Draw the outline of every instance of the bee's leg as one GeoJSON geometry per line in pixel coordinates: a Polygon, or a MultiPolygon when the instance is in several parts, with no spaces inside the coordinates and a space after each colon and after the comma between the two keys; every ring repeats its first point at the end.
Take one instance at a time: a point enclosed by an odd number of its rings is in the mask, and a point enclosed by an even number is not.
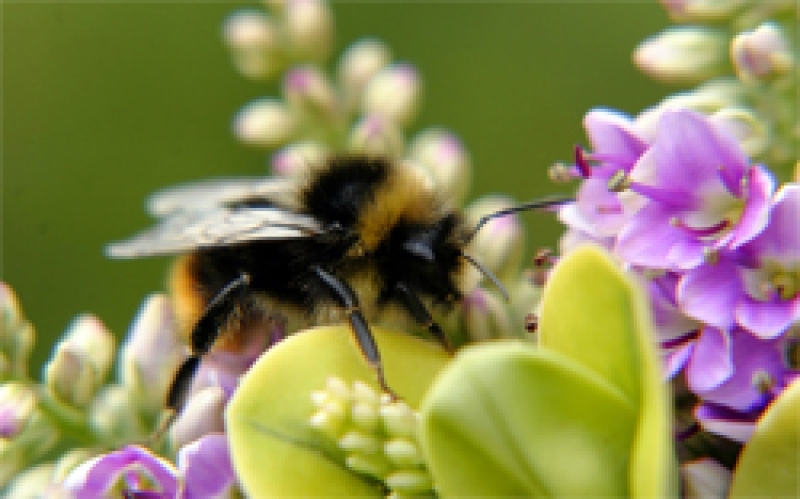
{"type": "Polygon", "coordinates": [[[166,399],[166,408],[177,414],[182,409],[185,399],[194,377],[199,367],[201,358],[207,354],[217,339],[224,323],[233,312],[240,298],[250,281],[250,275],[242,273],[239,277],[232,281],[216,294],[206,307],[201,317],[195,325],[191,334],[191,346],[192,354],[186,358],[176,373],[166,399]]]}
{"type": "Polygon", "coordinates": [[[398,398],[394,391],[390,389],[386,382],[383,371],[383,367],[378,349],[368,324],[360,309],[357,296],[349,284],[318,266],[313,266],[312,270],[333,294],[347,313],[358,344],[365,358],[376,373],[379,385],[386,392],[394,399],[398,398]]]}
{"type": "Polygon", "coordinates": [[[454,351],[448,337],[441,328],[434,320],[418,296],[409,286],[402,282],[398,282],[396,286],[396,291],[399,298],[413,319],[420,325],[427,328],[430,332],[448,353],[452,354],[454,351]]]}

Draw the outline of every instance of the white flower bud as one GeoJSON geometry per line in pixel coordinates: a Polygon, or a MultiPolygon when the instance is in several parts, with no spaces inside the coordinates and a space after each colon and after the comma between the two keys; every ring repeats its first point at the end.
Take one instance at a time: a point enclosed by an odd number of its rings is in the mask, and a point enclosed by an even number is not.
{"type": "Polygon", "coordinates": [[[471,177],[471,164],[469,155],[460,140],[451,132],[441,129],[429,129],[418,134],[409,146],[409,156],[428,170],[436,185],[445,195],[448,199],[452,199],[459,204],[464,198],[469,188],[471,177]]]}
{"type": "Polygon", "coordinates": [[[357,452],[367,454],[372,454],[378,452],[380,449],[380,442],[375,436],[365,432],[352,430],[344,434],[338,441],[338,447],[346,451],[357,452]]]}
{"type": "Polygon", "coordinates": [[[402,437],[415,437],[418,425],[418,418],[415,412],[404,402],[399,401],[386,404],[381,406],[380,413],[387,434],[391,436],[402,437]]]}
{"type": "Polygon", "coordinates": [[[727,108],[717,112],[710,117],[710,121],[717,127],[726,131],[735,137],[743,151],[750,157],[757,156],[764,152],[769,144],[770,137],[767,128],[751,110],[744,108],[727,108]]]}
{"type": "Polygon", "coordinates": [[[51,497],[45,493],[53,484],[53,473],[55,467],[53,463],[46,463],[33,466],[25,470],[14,477],[14,480],[5,491],[5,497],[12,498],[30,498],[51,497]]]}
{"type": "Polygon", "coordinates": [[[92,363],[99,378],[105,377],[112,364],[115,351],[115,341],[113,336],[96,316],[89,314],[82,314],[76,318],[68,328],[64,341],[86,356],[92,363]]]}
{"type": "Polygon", "coordinates": [[[178,449],[194,441],[207,434],[214,433],[223,433],[225,428],[223,415],[226,403],[225,391],[218,387],[206,387],[189,398],[181,414],[171,427],[169,435],[173,448],[178,449]]]}
{"type": "Polygon", "coordinates": [[[286,74],[283,84],[283,92],[286,100],[292,108],[315,121],[321,120],[326,122],[333,120],[336,116],[338,111],[335,93],[331,83],[319,67],[311,65],[306,65],[293,68],[286,74]]]}
{"type": "MultiPolygon", "coordinates": [[[[470,251],[481,263],[502,279],[516,272],[521,262],[524,251],[524,230],[517,216],[512,214],[496,218],[488,222],[482,227],[473,240],[470,251]]],[[[480,198],[466,208],[467,219],[473,227],[484,216],[508,208],[514,205],[513,201],[505,196],[489,195],[480,198]]]]}
{"type": "Polygon", "coordinates": [[[283,10],[284,16],[284,27],[290,50],[295,59],[300,60],[323,61],[332,48],[334,28],[332,16],[327,3],[321,0],[286,0],[283,10]]]}
{"type": "Polygon", "coordinates": [[[733,40],[731,44],[731,56],[739,78],[746,82],[765,80],[786,74],[792,69],[794,63],[793,56],[788,41],[780,26],[776,23],[768,22],[760,25],[755,30],[739,33],[733,40]]]}
{"type": "Polygon", "coordinates": [[[339,85],[343,93],[343,107],[348,112],[353,112],[361,101],[365,87],[372,78],[391,61],[391,54],[387,46],[379,40],[373,39],[363,39],[349,46],[340,59],[337,71],[339,85]]]}
{"type": "Polygon", "coordinates": [[[90,402],[101,382],[97,372],[89,359],[85,354],[62,342],[57,348],[53,357],[44,368],[45,383],[51,395],[60,402],[73,407],[84,407],[90,402]]]}
{"type": "Polygon", "coordinates": [[[311,140],[292,143],[286,146],[274,154],[271,159],[271,168],[273,173],[280,176],[294,176],[302,174],[307,171],[310,166],[321,164],[330,153],[328,147],[323,144],[311,140]]]}
{"type": "Polygon", "coordinates": [[[384,452],[391,462],[395,465],[401,467],[413,467],[418,466],[424,463],[424,459],[419,449],[415,443],[405,438],[393,438],[388,440],[384,444],[384,452]]]}
{"type": "Polygon", "coordinates": [[[750,0],[660,0],[660,2],[673,20],[677,22],[696,21],[709,21],[726,19],[737,12],[742,6],[750,2],[750,0]]]}
{"type": "Polygon", "coordinates": [[[367,155],[384,156],[397,159],[401,157],[404,149],[404,143],[402,131],[394,122],[379,115],[370,115],[361,119],[352,130],[348,142],[348,147],[350,151],[367,155]]]}
{"type": "Polygon", "coordinates": [[[507,308],[499,296],[480,287],[470,292],[463,301],[463,313],[464,327],[469,337],[474,341],[481,341],[498,338],[522,336],[522,332],[517,330],[507,308]]]}
{"type": "Polygon", "coordinates": [[[432,481],[430,476],[425,470],[401,470],[390,473],[384,480],[388,487],[398,492],[409,494],[426,492],[432,490],[432,481]]]}
{"type": "Polygon", "coordinates": [[[234,135],[241,141],[250,145],[266,147],[277,147],[289,141],[294,134],[297,126],[296,119],[284,102],[271,98],[262,98],[245,105],[237,114],[234,119],[233,126],[234,135]]]}
{"type": "Polygon", "coordinates": [[[379,421],[379,416],[376,405],[371,404],[364,402],[356,402],[352,404],[351,415],[351,419],[353,423],[361,429],[365,431],[371,432],[377,429],[379,421]]]}
{"type": "Polygon", "coordinates": [[[0,282],[0,380],[11,377],[16,378],[24,378],[27,373],[27,362],[33,348],[35,335],[33,326],[25,319],[15,293],[7,284],[0,282]]]}
{"type": "Polygon", "coordinates": [[[687,83],[699,82],[719,75],[724,68],[727,61],[727,40],[722,32],[709,28],[697,26],[681,26],[666,30],[642,42],[634,52],[634,62],[644,72],[657,79],[687,83]]]}
{"type": "Polygon", "coordinates": [[[33,390],[24,384],[12,382],[0,385],[0,439],[12,439],[18,435],[25,427],[36,406],[36,396],[33,390]]]}
{"type": "Polygon", "coordinates": [[[244,10],[232,14],[226,19],[223,29],[223,36],[226,43],[230,48],[235,66],[244,76],[255,79],[266,79],[276,74],[282,67],[284,62],[281,52],[281,45],[279,31],[273,20],[268,16],[258,11],[244,10]]]}
{"type": "Polygon", "coordinates": [[[155,294],[146,298],[129,330],[126,341],[122,347],[120,356],[121,360],[119,377],[122,384],[126,386],[134,396],[138,406],[153,414],[161,410],[168,390],[178,366],[186,356],[186,349],[178,336],[173,310],[166,295],[155,294]]]}
{"type": "Polygon", "coordinates": [[[55,464],[53,471],[53,481],[57,483],[63,482],[72,470],[81,464],[97,456],[97,450],[82,448],[77,448],[68,451],[61,456],[55,464]]]}
{"type": "Polygon", "coordinates": [[[353,453],[347,455],[345,462],[347,467],[357,472],[381,479],[392,469],[384,455],[380,453],[371,454],[353,453]]]}
{"type": "Polygon", "coordinates": [[[421,95],[421,84],[419,76],[415,68],[407,63],[396,63],[382,69],[370,79],[364,91],[362,107],[363,113],[381,115],[403,127],[409,125],[416,114],[421,95]]]}
{"type": "Polygon", "coordinates": [[[118,385],[111,385],[104,388],[98,395],[89,411],[90,423],[95,430],[112,445],[126,442],[137,441],[149,433],[137,410],[137,399],[126,386],[118,385]]]}

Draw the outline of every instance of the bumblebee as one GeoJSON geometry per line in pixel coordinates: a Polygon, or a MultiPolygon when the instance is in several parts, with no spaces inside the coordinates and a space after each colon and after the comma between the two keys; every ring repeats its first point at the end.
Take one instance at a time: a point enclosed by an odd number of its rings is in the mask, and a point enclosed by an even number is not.
{"type": "Polygon", "coordinates": [[[177,316],[190,341],[191,353],[179,368],[167,396],[166,407],[177,414],[203,356],[215,348],[235,348],[248,324],[280,315],[303,327],[348,321],[362,353],[375,372],[381,388],[394,396],[383,374],[380,356],[368,322],[387,309],[399,310],[431,333],[446,349],[451,350],[447,337],[428,311],[430,305],[449,308],[460,300],[465,290],[467,266],[475,267],[503,290],[501,282],[464,250],[478,229],[492,218],[517,211],[560,205],[564,200],[545,200],[518,206],[484,217],[474,229],[467,226],[463,215],[431,188],[414,169],[381,157],[335,156],[296,178],[275,177],[215,180],[171,188],[152,195],[148,202],[148,212],[158,219],[158,225],[127,240],[110,244],[106,253],[113,258],[132,258],[179,253],[170,278],[177,316]]]}

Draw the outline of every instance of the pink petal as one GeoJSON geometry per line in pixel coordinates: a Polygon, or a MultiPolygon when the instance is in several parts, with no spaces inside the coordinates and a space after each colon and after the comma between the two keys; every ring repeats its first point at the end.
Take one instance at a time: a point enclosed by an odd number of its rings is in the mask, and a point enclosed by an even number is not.
{"type": "Polygon", "coordinates": [[[209,434],[181,448],[178,455],[178,463],[184,478],[184,485],[181,495],[181,499],[200,499],[220,497],[227,497],[226,494],[230,487],[235,484],[236,480],[231,461],[226,436],[223,434],[209,434]]]}
{"type": "Polygon", "coordinates": [[[746,443],[751,436],[755,428],[755,419],[749,415],[740,413],[712,404],[704,404],[699,405],[695,410],[695,417],[704,429],[713,433],[725,436],[741,443],[746,443]]]}
{"type": "Polygon", "coordinates": [[[692,391],[699,394],[714,389],[730,378],[733,373],[733,366],[731,358],[731,347],[729,335],[722,330],[711,327],[703,328],[700,336],[695,343],[694,351],[687,367],[687,383],[692,391]]]}
{"type": "Polygon", "coordinates": [[[638,137],[632,129],[632,122],[630,118],[618,112],[605,109],[592,109],[584,118],[584,127],[592,144],[593,151],[613,155],[620,158],[620,161],[631,166],[646,149],[647,145],[642,139],[638,137]]]}
{"type": "Polygon", "coordinates": [[[800,185],[793,183],[783,185],[775,195],[767,226],[759,235],[748,244],[747,248],[758,254],[761,259],[765,258],[774,260],[782,264],[786,267],[792,267],[800,263],[800,214],[800,185]]]}
{"type": "Polygon", "coordinates": [[[71,472],[64,481],[64,486],[78,497],[105,497],[123,476],[131,472],[137,472],[149,475],[160,492],[166,497],[175,497],[178,488],[176,472],[170,463],[151,453],[147,450],[138,446],[129,446],[117,451],[99,456],[80,465],[71,472]]]}
{"type": "Polygon", "coordinates": [[[728,261],[723,260],[715,265],[710,264],[701,266],[685,274],[678,286],[678,301],[681,308],[687,315],[705,323],[721,328],[728,329],[734,324],[734,309],[737,302],[745,295],[736,266],[728,261]]]}
{"type": "Polygon", "coordinates": [[[622,259],[631,264],[654,268],[671,268],[667,258],[670,250],[674,245],[686,239],[686,234],[670,224],[670,213],[654,203],[645,206],[633,216],[629,222],[623,227],[618,236],[615,251],[622,259]]]}
{"type": "Polygon", "coordinates": [[[735,315],[737,322],[760,338],[767,339],[775,338],[781,335],[795,320],[800,319],[800,295],[790,300],[777,299],[760,301],[746,295],[735,307],[735,315]]]}
{"type": "MultiPolygon", "coordinates": [[[[770,219],[771,200],[774,190],[774,180],[769,172],[759,166],[754,166],[748,174],[748,187],[746,195],[745,206],[740,219],[735,228],[724,238],[719,243],[726,244],[731,248],[736,248],[751,240],[764,230],[770,219]]],[[[797,212],[793,220],[797,222],[797,212]]],[[[795,231],[798,223],[795,223],[795,231]]]]}

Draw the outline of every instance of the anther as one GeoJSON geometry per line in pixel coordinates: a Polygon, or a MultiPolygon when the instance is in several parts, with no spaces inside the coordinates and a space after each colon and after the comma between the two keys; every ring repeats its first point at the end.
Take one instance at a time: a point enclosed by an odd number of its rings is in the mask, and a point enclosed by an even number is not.
{"type": "Polygon", "coordinates": [[[609,191],[618,193],[628,189],[630,186],[630,179],[625,170],[619,170],[608,180],[608,187],[609,191]]]}

